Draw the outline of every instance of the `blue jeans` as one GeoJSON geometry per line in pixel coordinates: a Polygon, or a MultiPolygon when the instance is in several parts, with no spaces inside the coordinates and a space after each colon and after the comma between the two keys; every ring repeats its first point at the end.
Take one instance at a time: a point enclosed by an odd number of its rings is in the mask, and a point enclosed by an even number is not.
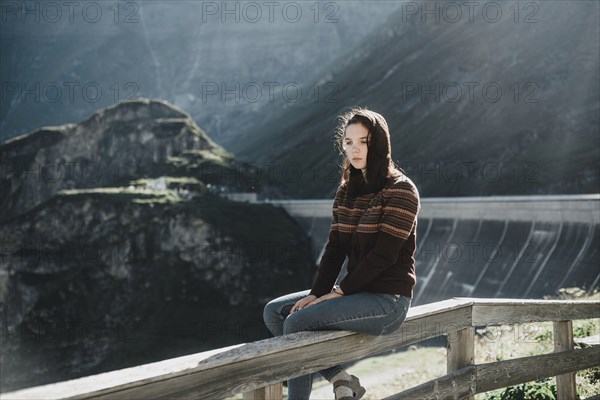
{"type": "MultiPolygon", "coordinates": [[[[295,303],[309,294],[311,290],[306,290],[285,295],[270,301],[264,308],[263,317],[266,326],[274,336],[278,336],[303,331],[336,330],[346,330],[376,336],[390,334],[398,330],[404,321],[412,299],[404,296],[397,297],[391,294],[361,292],[330,299],[295,312],[290,315],[290,310],[295,303]]],[[[288,380],[288,400],[308,400],[312,389],[312,373],[288,380]]],[[[328,381],[343,369],[339,364],[318,372],[328,381]]]]}

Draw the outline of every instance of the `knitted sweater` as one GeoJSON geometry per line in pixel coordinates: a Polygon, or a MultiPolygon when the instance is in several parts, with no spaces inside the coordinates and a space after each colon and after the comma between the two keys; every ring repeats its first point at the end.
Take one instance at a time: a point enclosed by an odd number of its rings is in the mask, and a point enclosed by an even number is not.
{"type": "Polygon", "coordinates": [[[382,191],[352,197],[346,193],[346,184],[340,186],[336,193],[333,205],[333,218],[329,234],[329,239],[319,265],[316,277],[310,294],[319,297],[331,291],[346,257],[348,257],[347,274],[340,284],[342,291],[347,295],[362,291],[379,293],[400,294],[412,298],[412,289],[416,282],[414,253],[416,248],[417,215],[421,207],[419,193],[413,182],[402,173],[399,177],[389,177],[382,191]]]}

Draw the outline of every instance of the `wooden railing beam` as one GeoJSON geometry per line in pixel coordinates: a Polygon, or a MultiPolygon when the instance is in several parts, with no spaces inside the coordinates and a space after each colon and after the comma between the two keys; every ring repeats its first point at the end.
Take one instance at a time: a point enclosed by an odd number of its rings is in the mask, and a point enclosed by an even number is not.
{"type": "Polygon", "coordinates": [[[525,357],[477,365],[477,393],[485,392],[510,386],[554,376],[562,372],[571,372],[589,368],[599,365],[600,355],[600,347],[590,347],[590,348],[525,357]]]}
{"type": "Polygon", "coordinates": [[[600,308],[597,301],[553,300],[541,300],[527,299],[523,300],[513,299],[471,299],[473,302],[472,316],[473,326],[504,325],[509,325],[517,323],[537,322],[600,318],[600,308]]]}

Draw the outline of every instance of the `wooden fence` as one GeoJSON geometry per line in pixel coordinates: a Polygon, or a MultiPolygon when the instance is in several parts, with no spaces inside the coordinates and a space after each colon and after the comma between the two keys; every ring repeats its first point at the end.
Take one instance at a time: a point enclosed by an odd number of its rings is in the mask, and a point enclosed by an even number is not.
{"type": "Polygon", "coordinates": [[[600,365],[600,345],[574,350],[572,320],[600,318],[600,301],[526,300],[504,299],[455,298],[447,300],[411,308],[404,324],[396,333],[384,336],[373,336],[344,331],[307,331],[229,347],[77,379],[0,394],[0,399],[153,399],[220,399],[243,392],[244,399],[282,399],[282,381],[339,364],[379,354],[406,345],[441,336],[448,336],[447,375],[396,394],[392,394],[384,400],[427,398],[432,399],[470,399],[475,394],[556,375],[559,399],[575,399],[575,371],[600,365]],[[554,325],[554,353],[481,364],[474,364],[474,327],[552,321],[554,325]]]}

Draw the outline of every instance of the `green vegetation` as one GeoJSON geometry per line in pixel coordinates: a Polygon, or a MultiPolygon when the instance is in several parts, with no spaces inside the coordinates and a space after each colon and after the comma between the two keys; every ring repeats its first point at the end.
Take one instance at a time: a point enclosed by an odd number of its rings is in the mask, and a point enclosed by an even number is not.
{"type": "Polygon", "coordinates": [[[131,181],[131,184],[136,185],[146,185],[151,183],[159,179],[164,179],[166,183],[189,184],[200,184],[200,181],[192,177],[176,177],[165,176],[161,177],[148,179],[147,178],[131,181]]]}
{"type": "Polygon", "coordinates": [[[555,382],[550,382],[550,379],[546,379],[529,383],[523,384],[516,386],[512,386],[505,389],[498,395],[490,395],[485,399],[490,400],[556,400],[557,393],[556,384],[555,382]]]}
{"type": "Polygon", "coordinates": [[[128,202],[142,204],[148,203],[167,204],[174,204],[182,201],[175,191],[170,190],[160,191],[154,191],[145,189],[129,187],[106,187],[104,188],[78,189],[69,189],[57,191],[56,198],[72,198],[83,197],[118,203],[128,202]]]}
{"type": "Polygon", "coordinates": [[[228,167],[231,161],[232,160],[221,155],[209,150],[185,150],[181,156],[172,156],[168,157],[167,162],[168,163],[178,167],[188,165],[199,166],[208,163],[214,164],[223,167],[228,167]]]}
{"type": "Polygon", "coordinates": [[[587,337],[599,332],[599,328],[598,323],[591,320],[583,321],[580,325],[573,327],[573,336],[576,338],[582,338],[587,337]]]}

